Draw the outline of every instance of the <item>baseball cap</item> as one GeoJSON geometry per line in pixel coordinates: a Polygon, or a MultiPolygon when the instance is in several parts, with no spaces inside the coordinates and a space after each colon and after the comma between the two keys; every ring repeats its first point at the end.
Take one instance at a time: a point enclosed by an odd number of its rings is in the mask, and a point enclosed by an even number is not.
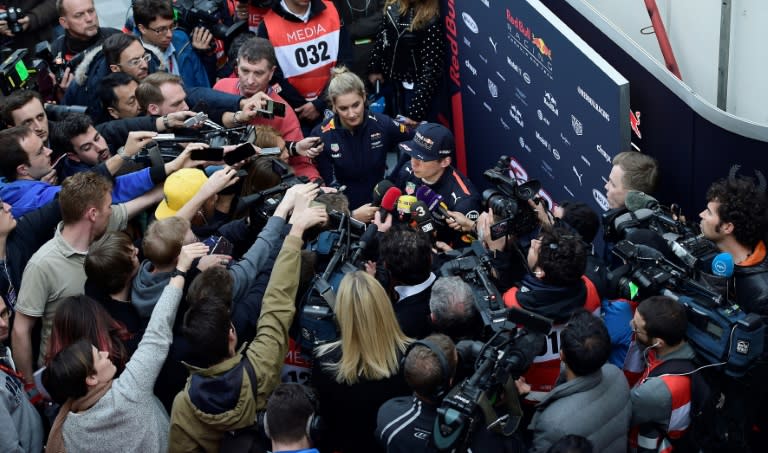
{"type": "Polygon", "coordinates": [[[400,149],[412,157],[424,161],[433,161],[445,157],[451,156],[455,147],[455,143],[453,135],[446,127],[436,123],[424,123],[417,126],[413,140],[403,142],[398,145],[400,149]]]}
{"type": "Polygon", "coordinates": [[[202,170],[191,168],[185,168],[177,171],[168,176],[164,184],[164,198],[158,206],[155,212],[155,216],[158,220],[174,216],[199,190],[208,179],[202,170]]]}

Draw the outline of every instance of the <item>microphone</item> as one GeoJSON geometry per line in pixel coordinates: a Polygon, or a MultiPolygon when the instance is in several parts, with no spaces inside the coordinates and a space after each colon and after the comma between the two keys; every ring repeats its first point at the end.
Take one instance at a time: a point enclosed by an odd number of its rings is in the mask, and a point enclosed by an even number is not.
{"type": "Polygon", "coordinates": [[[381,222],[385,222],[387,217],[387,212],[392,212],[395,208],[397,202],[402,193],[400,189],[396,187],[390,187],[386,192],[382,198],[380,204],[380,214],[381,222]]]}
{"type": "Polygon", "coordinates": [[[390,188],[394,187],[394,185],[391,181],[387,180],[383,180],[376,184],[373,190],[372,203],[373,206],[380,206],[382,200],[384,196],[390,188]]]}
{"type": "Polygon", "coordinates": [[[355,250],[351,257],[349,262],[353,264],[357,263],[359,258],[362,253],[367,247],[375,238],[378,231],[378,227],[374,224],[369,224],[365,231],[360,238],[355,250]]]}
{"type": "Polygon", "coordinates": [[[659,201],[653,197],[641,191],[628,191],[625,200],[625,205],[627,209],[633,212],[643,208],[648,209],[657,209],[659,206],[659,201]]]}
{"type": "Polygon", "coordinates": [[[416,197],[412,195],[402,195],[398,198],[397,205],[397,211],[400,218],[402,220],[406,218],[406,216],[410,216],[411,208],[414,203],[418,201],[416,197]]]}
{"type": "Polygon", "coordinates": [[[416,194],[417,199],[425,203],[430,211],[436,211],[444,218],[453,218],[448,212],[448,207],[444,202],[441,195],[438,194],[428,187],[423,185],[417,189],[416,194]]]}
{"type": "Polygon", "coordinates": [[[412,219],[415,223],[417,228],[421,231],[430,235],[433,235],[435,231],[435,226],[432,221],[432,217],[428,206],[422,201],[418,201],[411,206],[410,214],[412,219]]]}
{"type": "Polygon", "coordinates": [[[715,257],[712,263],[712,273],[717,276],[726,278],[730,278],[733,274],[734,270],[734,261],[732,255],[726,252],[722,252],[715,257]]]}

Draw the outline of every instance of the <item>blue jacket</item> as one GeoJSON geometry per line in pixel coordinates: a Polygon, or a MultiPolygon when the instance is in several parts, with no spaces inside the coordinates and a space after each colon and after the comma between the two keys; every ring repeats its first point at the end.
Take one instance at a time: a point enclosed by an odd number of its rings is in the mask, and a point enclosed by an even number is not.
{"type": "Polygon", "coordinates": [[[366,111],[366,116],[362,124],[353,130],[344,128],[338,115],[324,121],[312,131],[311,136],[321,137],[324,148],[316,160],[317,167],[326,184],[331,185],[347,185],[345,193],[349,200],[350,208],[354,209],[372,200],[373,187],[385,176],[387,152],[395,148],[398,143],[412,138],[414,134],[412,130],[391,119],[387,115],[366,111]]]}
{"type": "MultiPolygon", "coordinates": [[[[58,185],[54,186],[46,182],[34,180],[16,180],[4,184],[0,189],[0,198],[11,205],[14,218],[18,218],[30,211],[38,209],[53,200],[62,188],[58,185]]],[[[116,177],[114,181],[114,186],[112,191],[113,203],[117,204],[129,201],[145,193],[155,186],[150,176],[150,168],[139,171],[116,177]]]]}
{"type": "MultiPolygon", "coordinates": [[[[209,68],[205,65],[198,54],[195,50],[187,33],[177,29],[173,31],[171,43],[174,48],[174,52],[179,68],[179,74],[186,88],[197,87],[211,87],[208,75],[209,68]]],[[[163,52],[157,47],[146,42],[142,42],[143,46],[153,54],[153,56],[163,55],[163,52]]],[[[213,65],[215,71],[215,58],[205,58],[206,62],[208,66],[213,65]]],[[[167,62],[161,60],[163,66],[167,68],[167,62]]]]}

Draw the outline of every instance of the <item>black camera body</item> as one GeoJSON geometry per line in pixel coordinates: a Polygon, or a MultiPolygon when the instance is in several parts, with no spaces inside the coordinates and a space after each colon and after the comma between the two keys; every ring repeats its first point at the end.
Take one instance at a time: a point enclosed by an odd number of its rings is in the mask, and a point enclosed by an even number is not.
{"type": "MultiPolygon", "coordinates": [[[[225,49],[228,49],[233,39],[238,35],[248,30],[248,25],[246,21],[236,22],[230,26],[225,25],[222,21],[223,17],[223,11],[227,8],[222,0],[175,0],[174,7],[179,27],[191,34],[195,27],[202,27],[210,31],[215,38],[224,42],[225,49]]],[[[215,48],[215,43],[212,43],[212,48],[215,48]]]]}
{"type": "Polygon", "coordinates": [[[19,19],[26,17],[26,15],[21,8],[15,7],[10,7],[5,11],[0,13],[0,20],[5,20],[7,23],[10,31],[14,34],[18,34],[23,32],[23,25],[19,23],[19,19]]]}
{"type": "Polygon", "coordinates": [[[538,202],[543,202],[535,196],[541,188],[540,182],[536,180],[530,180],[523,183],[519,183],[509,175],[510,164],[511,160],[508,156],[501,156],[496,165],[492,168],[485,171],[483,175],[496,188],[483,191],[483,198],[486,208],[492,209],[496,218],[503,219],[491,226],[492,240],[511,234],[522,236],[534,231],[538,226],[538,221],[534,211],[527,202],[532,199],[538,202]]]}

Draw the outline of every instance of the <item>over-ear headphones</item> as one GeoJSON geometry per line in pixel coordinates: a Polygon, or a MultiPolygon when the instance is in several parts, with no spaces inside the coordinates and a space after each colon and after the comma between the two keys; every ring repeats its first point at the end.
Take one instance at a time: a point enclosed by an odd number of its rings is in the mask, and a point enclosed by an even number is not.
{"type": "MultiPolygon", "coordinates": [[[[305,429],[305,433],[308,439],[315,440],[319,438],[319,435],[323,428],[322,418],[318,415],[317,415],[319,407],[319,400],[314,390],[308,386],[296,383],[291,385],[298,385],[303,391],[305,396],[311,405],[313,411],[307,419],[305,429]]],[[[257,423],[263,431],[267,438],[271,439],[267,417],[267,413],[266,410],[259,413],[257,417],[257,423]]]]}
{"type": "Polygon", "coordinates": [[[407,357],[414,347],[421,346],[428,348],[437,358],[440,364],[441,374],[441,382],[437,389],[430,395],[424,395],[440,401],[450,388],[451,371],[449,368],[449,363],[447,358],[440,347],[431,341],[426,339],[423,339],[412,342],[407,348],[401,360],[400,368],[404,369],[407,357]]]}

